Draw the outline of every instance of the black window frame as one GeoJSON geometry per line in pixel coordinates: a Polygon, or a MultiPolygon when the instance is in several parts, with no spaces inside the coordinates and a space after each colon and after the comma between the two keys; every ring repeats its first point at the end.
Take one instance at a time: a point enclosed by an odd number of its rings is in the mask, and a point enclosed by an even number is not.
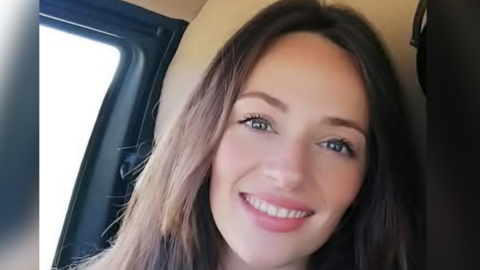
{"type": "MultiPolygon", "coordinates": [[[[39,24],[54,28],[115,46],[120,50],[122,57],[118,68],[101,108],[78,175],[52,267],[61,268],[67,266],[86,256],[94,255],[109,246],[109,242],[118,230],[119,223],[115,223],[123,206],[128,200],[136,173],[128,173],[146,158],[151,149],[155,130],[155,121],[164,77],[188,23],[182,20],[172,19],[120,0],[40,0],[39,13],[39,24]]],[[[61,167],[61,157],[58,162],[61,167]]]]}

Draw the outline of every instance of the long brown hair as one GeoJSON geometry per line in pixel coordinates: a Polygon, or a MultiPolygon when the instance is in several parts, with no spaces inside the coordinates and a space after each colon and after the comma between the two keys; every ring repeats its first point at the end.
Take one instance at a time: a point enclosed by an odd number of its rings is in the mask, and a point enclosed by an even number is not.
{"type": "Polygon", "coordinates": [[[78,267],[79,269],[104,270],[216,270],[224,244],[212,218],[208,197],[211,164],[226,125],[229,114],[255,64],[272,42],[282,35],[298,31],[311,31],[324,36],[349,52],[363,78],[369,100],[370,116],[369,166],[365,182],[354,205],[348,211],[341,224],[328,242],[311,257],[309,269],[412,269],[412,246],[423,224],[417,222],[417,169],[410,146],[400,87],[386,51],[370,25],[360,16],[352,10],[326,5],[313,0],[288,0],[277,2],[263,10],[239,30],[220,50],[210,65],[201,83],[190,97],[183,110],[155,144],[154,149],[138,181],[124,216],[116,239],[110,248],[78,267]]]}

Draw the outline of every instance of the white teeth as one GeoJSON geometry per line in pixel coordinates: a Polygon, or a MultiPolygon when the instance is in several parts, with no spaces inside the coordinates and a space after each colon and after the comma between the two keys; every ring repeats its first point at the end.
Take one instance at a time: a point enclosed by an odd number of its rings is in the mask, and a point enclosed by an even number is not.
{"type": "Polygon", "coordinates": [[[267,212],[267,205],[264,201],[262,204],[261,202],[260,210],[265,213],[267,212]]]}
{"type": "Polygon", "coordinates": [[[253,197],[246,197],[246,201],[250,204],[255,208],[271,216],[277,217],[280,218],[302,218],[307,216],[308,214],[307,212],[301,211],[290,210],[282,208],[278,208],[265,202],[264,202],[253,197]]]}
{"type": "Polygon", "coordinates": [[[286,209],[285,209],[282,208],[278,210],[276,216],[280,218],[287,218],[288,214],[288,210],[286,209]]]}
{"type": "Polygon", "coordinates": [[[268,205],[268,207],[267,214],[271,216],[274,216],[275,217],[277,213],[277,208],[271,205],[268,205]]]}

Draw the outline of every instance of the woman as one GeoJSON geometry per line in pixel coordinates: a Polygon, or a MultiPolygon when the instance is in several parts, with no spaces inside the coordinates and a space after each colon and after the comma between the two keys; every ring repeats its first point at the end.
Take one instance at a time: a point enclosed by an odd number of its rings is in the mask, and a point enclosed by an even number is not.
{"type": "Polygon", "coordinates": [[[111,248],[82,265],[80,269],[111,270],[216,270],[277,269],[292,270],[315,269],[411,269],[416,267],[412,256],[420,228],[417,217],[418,193],[416,188],[418,175],[410,146],[400,87],[385,50],[369,25],[354,11],[324,5],[313,0],[279,1],[262,11],[234,35],[219,52],[208,69],[202,82],[190,98],[181,115],[158,142],[137,184],[126,212],[117,238],[111,248]]]}

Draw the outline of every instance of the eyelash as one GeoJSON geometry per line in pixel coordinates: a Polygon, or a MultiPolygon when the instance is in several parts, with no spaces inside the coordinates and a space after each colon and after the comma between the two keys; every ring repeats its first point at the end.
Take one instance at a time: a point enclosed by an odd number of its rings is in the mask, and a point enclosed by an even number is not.
{"type": "MultiPolygon", "coordinates": [[[[343,138],[334,138],[336,139],[331,139],[327,141],[320,143],[317,144],[318,146],[327,148],[327,149],[336,153],[337,154],[341,155],[345,155],[344,153],[339,152],[327,147],[328,146],[324,146],[324,144],[332,143],[340,143],[347,151],[346,155],[347,155],[351,157],[355,157],[355,151],[352,149],[354,148],[352,143],[347,140],[343,138]]],[[[251,121],[256,120],[261,120],[266,123],[269,127],[269,128],[273,130],[272,126],[267,118],[262,116],[258,114],[249,114],[245,116],[243,120],[239,121],[240,124],[246,124],[251,121]]],[[[252,126],[248,126],[258,132],[266,132],[270,130],[262,130],[254,128],[252,126]]]]}
{"type": "MultiPolygon", "coordinates": [[[[249,114],[245,116],[244,115],[244,119],[238,122],[241,124],[246,124],[251,121],[256,120],[260,120],[266,123],[271,130],[273,130],[272,126],[267,118],[262,116],[258,114],[249,114]]],[[[256,131],[263,132],[270,131],[268,130],[262,130],[254,128],[251,125],[250,127],[256,131]]]]}
{"type": "Polygon", "coordinates": [[[351,157],[355,157],[355,152],[353,149],[353,145],[347,140],[343,138],[337,138],[335,139],[331,139],[325,142],[319,143],[318,145],[322,147],[324,147],[338,154],[343,155],[344,153],[339,152],[327,147],[328,146],[324,146],[324,144],[332,143],[340,143],[341,145],[341,146],[345,147],[346,151],[348,152],[345,154],[351,157]]]}

